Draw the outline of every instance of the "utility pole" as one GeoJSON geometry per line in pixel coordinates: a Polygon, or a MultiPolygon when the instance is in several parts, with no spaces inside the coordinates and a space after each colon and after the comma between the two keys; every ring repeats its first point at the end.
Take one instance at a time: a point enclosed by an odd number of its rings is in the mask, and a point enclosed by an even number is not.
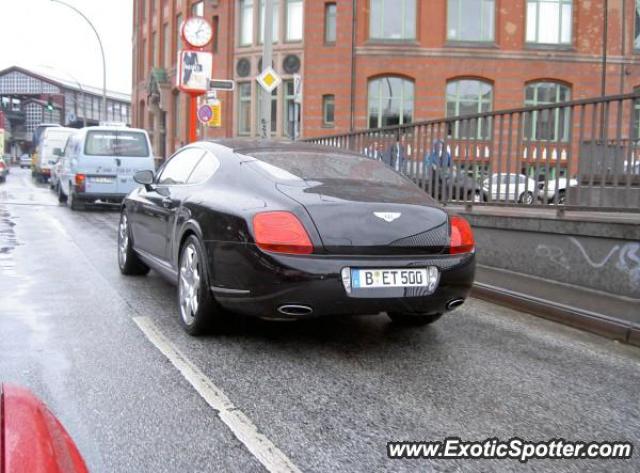
{"type": "MultiPolygon", "coordinates": [[[[271,66],[272,62],[272,45],[273,23],[273,0],[265,0],[263,49],[262,64],[263,71],[267,67],[271,66]]],[[[259,124],[260,132],[261,139],[269,139],[271,135],[271,93],[260,87],[261,99],[260,120],[259,124]]]]}

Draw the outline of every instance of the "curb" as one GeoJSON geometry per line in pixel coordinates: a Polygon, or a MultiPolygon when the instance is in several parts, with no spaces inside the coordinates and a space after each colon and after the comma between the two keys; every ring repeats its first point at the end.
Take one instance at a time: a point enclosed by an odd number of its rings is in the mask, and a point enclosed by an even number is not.
{"type": "Polygon", "coordinates": [[[483,300],[501,305],[560,323],[632,345],[640,347],[640,326],[635,326],[628,322],[601,314],[580,309],[491,285],[475,282],[471,294],[472,296],[483,300]]]}

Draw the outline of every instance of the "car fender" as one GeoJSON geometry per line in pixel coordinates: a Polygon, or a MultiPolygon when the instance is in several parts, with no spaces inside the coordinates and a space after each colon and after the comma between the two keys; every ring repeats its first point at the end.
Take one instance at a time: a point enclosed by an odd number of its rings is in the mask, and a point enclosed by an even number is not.
{"type": "Polygon", "coordinates": [[[0,385],[0,462],[3,472],[60,473],[84,473],[88,471],[83,459],[72,439],[59,421],[42,402],[27,389],[9,384],[0,385]]]}
{"type": "MultiPolygon", "coordinates": [[[[197,221],[189,216],[190,217],[181,223],[174,233],[175,237],[173,247],[173,260],[172,262],[175,268],[178,269],[179,256],[181,244],[187,233],[194,233],[201,242],[204,242],[203,232],[201,227],[197,221]]],[[[182,206],[179,210],[180,212],[183,208],[182,206]]],[[[176,224],[178,220],[176,219],[176,224]]]]}

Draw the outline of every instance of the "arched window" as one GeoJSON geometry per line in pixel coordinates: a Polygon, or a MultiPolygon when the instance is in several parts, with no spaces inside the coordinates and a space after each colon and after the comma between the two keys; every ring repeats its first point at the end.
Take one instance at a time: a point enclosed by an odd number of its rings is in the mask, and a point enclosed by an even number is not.
{"type": "MultiPolygon", "coordinates": [[[[447,117],[455,117],[483,113],[487,113],[492,111],[493,96],[493,88],[491,84],[485,81],[470,79],[448,81],[446,92],[447,107],[446,111],[447,117]]],[[[491,132],[491,125],[490,118],[481,118],[465,121],[456,121],[453,132],[456,139],[488,139],[491,132]]]]}
{"type": "MultiPolygon", "coordinates": [[[[530,112],[525,114],[525,138],[532,140],[549,141],[568,141],[569,137],[570,121],[570,109],[560,107],[547,110],[530,112]]],[[[526,86],[525,93],[525,106],[529,107],[532,106],[553,105],[569,101],[571,98],[571,90],[569,86],[554,82],[544,81],[530,83],[526,86]]]]}
{"type": "Polygon", "coordinates": [[[413,119],[414,107],[414,82],[400,77],[387,76],[370,80],[368,87],[368,120],[369,128],[377,128],[386,126],[411,123],[413,119]]]}

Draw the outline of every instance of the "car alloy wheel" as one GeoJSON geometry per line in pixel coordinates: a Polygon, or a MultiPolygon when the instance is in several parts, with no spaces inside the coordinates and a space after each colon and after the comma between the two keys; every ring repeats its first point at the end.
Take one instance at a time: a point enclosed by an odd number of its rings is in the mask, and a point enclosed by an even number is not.
{"type": "Polygon", "coordinates": [[[128,222],[126,214],[122,213],[118,231],[118,257],[120,266],[123,267],[125,266],[127,259],[127,255],[129,243],[129,239],[128,222]]]}
{"type": "Polygon", "coordinates": [[[200,264],[200,260],[196,246],[190,242],[183,250],[180,262],[179,283],[179,299],[181,316],[185,324],[188,326],[194,325],[200,302],[201,271],[200,264]]]}

